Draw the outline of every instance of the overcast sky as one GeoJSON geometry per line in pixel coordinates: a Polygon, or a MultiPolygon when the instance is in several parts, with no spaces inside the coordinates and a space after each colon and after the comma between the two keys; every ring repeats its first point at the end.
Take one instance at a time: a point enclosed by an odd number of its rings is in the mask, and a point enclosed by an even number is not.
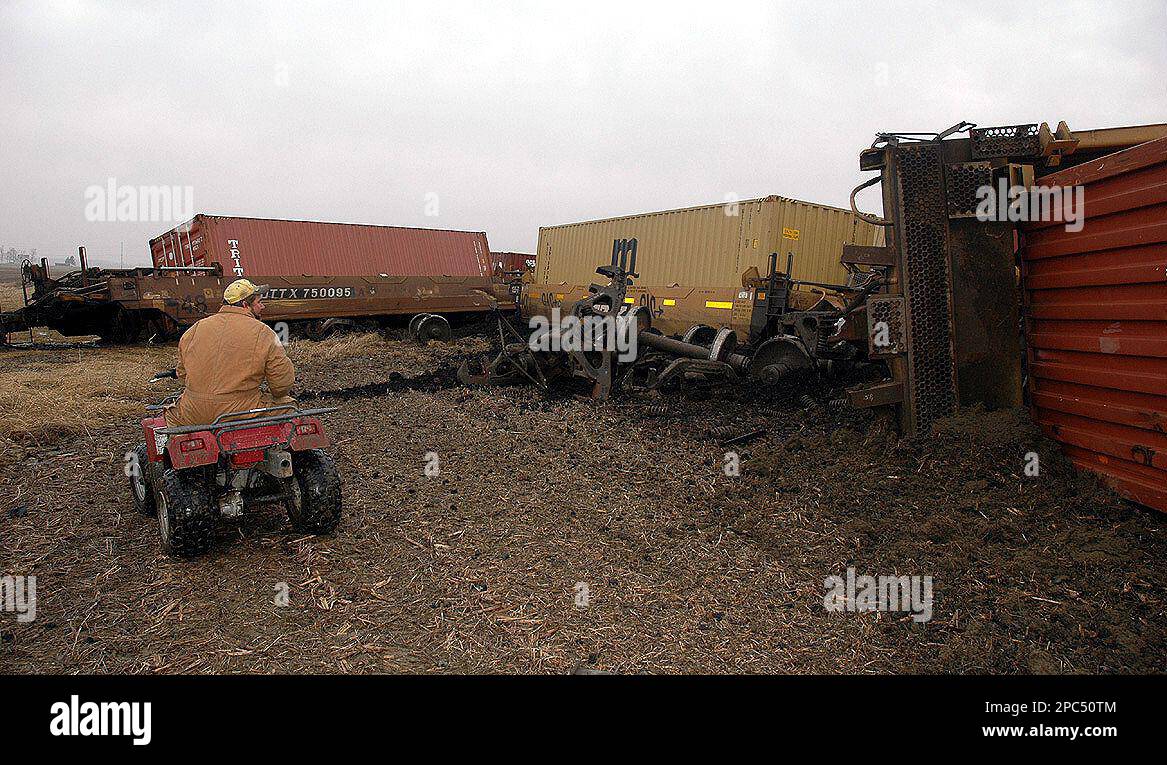
{"type": "Polygon", "coordinates": [[[0,244],[60,259],[84,243],[92,256],[116,256],[123,241],[129,262],[146,262],[147,239],[173,227],[169,222],[90,222],[85,218],[88,186],[192,186],[195,212],[487,231],[492,250],[534,252],[538,226],[772,194],[843,206],[860,179],[856,157],[878,131],[937,131],[961,120],[987,125],[1066,120],[1073,129],[1167,121],[1167,2],[992,2],[927,4],[803,2],[502,2],[248,3],[170,3],[0,2],[0,244]]]}

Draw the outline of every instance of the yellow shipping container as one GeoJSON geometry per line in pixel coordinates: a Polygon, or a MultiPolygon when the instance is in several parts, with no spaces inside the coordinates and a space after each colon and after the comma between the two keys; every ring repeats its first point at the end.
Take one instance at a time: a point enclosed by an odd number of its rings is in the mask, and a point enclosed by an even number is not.
{"type": "Polygon", "coordinates": [[[763,277],[767,272],[770,252],[779,252],[779,269],[785,269],[787,252],[794,252],[793,277],[798,280],[842,284],[848,275],[839,262],[843,244],[882,245],[883,229],[856,219],[849,210],[772,196],[763,198],[540,228],[534,282],[543,285],[586,285],[596,280],[595,268],[610,261],[613,239],[638,239],[637,287],[680,285],[684,287],[740,288],[743,274],[753,265],[763,277]]]}

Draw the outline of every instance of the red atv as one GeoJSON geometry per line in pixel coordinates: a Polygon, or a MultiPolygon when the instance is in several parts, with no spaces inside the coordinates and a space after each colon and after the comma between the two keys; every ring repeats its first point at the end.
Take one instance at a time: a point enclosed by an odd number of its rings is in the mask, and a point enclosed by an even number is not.
{"type": "MultiPolygon", "coordinates": [[[[240,520],[246,507],[282,502],[295,529],[316,534],[330,534],[340,522],[342,507],[340,478],[336,465],[324,449],[331,444],[318,416],[334,412],[336,408],[301,410],[292,404],[222,415],[209,425],[167,427],[161,414],[141,420],[145,440],[128,459],[127,471],[135,504],[143,514],[157,514],[163,550],[174,556],[191,557],[207,552],[211,544],[215,516],[240,520]]],[[[174,376],[174,371],[158,373],[151,381],[174,376]]],[[[160,412],[168,402],[146,409],[160,412]]]]}

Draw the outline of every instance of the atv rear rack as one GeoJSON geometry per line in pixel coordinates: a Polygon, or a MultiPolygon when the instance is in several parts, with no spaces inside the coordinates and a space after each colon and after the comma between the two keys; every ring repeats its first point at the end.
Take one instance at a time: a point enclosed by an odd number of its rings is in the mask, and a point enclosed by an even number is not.
{"type": "Polygon", "coordinates": [[[277,406],[221,415],[212,424],[178,426],[155,429],[156,433],[168,436],[210,431],[215,434],[250,428],[257,426],[289,421],[302,417],[318,416],[338,411],[338,407],[329,407],[304,410],[295,409],[285,414],[234,420],[223,422],[224,418],[240,418],[262,413],[285,410],[290,406],[277,406]]]}

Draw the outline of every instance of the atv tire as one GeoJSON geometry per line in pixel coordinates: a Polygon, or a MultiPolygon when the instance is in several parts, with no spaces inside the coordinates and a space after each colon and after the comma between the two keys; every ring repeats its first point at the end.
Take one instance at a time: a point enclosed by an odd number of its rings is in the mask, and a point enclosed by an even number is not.
{"type": "Polygon", "coordinates": [[[335,463],[325,451],[317,449],[293,453],[294,476],[289,482],[289,488],[293,496],[286,504],[289,519],[295,530],[316,534],[331,534],[339,523],[342,513],[341,480],[335,463]]]}
{"type": "Polygon", "coordinates": [[[165,468],[155,473],[155,497],[162,547],[167,554],[177,557],[188,558],[203,554],[210,548],[213,531],[213,519],[210,491],[203,480],[203,470],[178,471],[171,468],[165,468]]]}
{"type": "Polygon", "coordinates": [[[146,443],[138,445],[133,453],[135,457],[131,465],[129,480],[131,492],[135,506],[140,513],[146,516],[156,515],[156,506],[152,476],[152,466],[150,462],[146,443]]]}

